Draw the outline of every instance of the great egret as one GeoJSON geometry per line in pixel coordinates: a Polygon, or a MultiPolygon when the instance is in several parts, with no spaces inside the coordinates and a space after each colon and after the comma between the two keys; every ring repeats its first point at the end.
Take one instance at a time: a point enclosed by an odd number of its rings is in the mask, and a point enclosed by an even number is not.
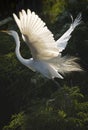
{"type": "Polygon", "coordinates": [[[76,58],[69,57],[65,56],[63,57],[62,58],[61,53],[65,48],[69,39],[70,39],[72,31],[76,28],[75,27],[81,23],[81,14],[78,15],[74,21],[74,23],[72,20],[72,24],[71,24],[69,29],[56,41],[54,39],[53,35],[46,25],[39,17],[35,12],[32,12],[28,9],[26,13],[23,9],[20,13],[19,11],[19,19],[14,13],[13,16],[22,34],[22,37],[25,42],[26,42],[31,51],[32,57],[34,58],[26,59],[25,59],[21,56],[20,51],[20,42],[19,37],[16,31],[11,30],[7,31],[3,31],[11,35],[12,35],[15,40],[16,44],[16,50],[15,48],[17,58],[18,58],[20,62],[29,68],[34,71],[38,71],[39,72],[46,77],[50,79],[54,79],[56,77],[63,79],[63,74],[71,71],[80,71],[81,69],[79,65],[75,62],[76,58]]]}

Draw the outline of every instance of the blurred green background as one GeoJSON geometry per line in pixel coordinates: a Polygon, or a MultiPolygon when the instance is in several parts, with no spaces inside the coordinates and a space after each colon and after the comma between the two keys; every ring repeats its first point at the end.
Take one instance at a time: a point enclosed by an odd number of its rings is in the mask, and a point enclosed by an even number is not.
{"type": "MultiPolygon", "coordinates": [[[[70,27],[71,21],[70,14],[72,14],[74,19],[80,11],[82,14],[82,18],[83,22],[72,32],[72,36],[68,43],[67,48],[61,53],[64,55],[76,56],[80,58],[79,63],[84,71],[82,72],[76,72],[65,75],[64,80],[56,79],[59,83],[61,87],[60,88],[53,82],[43,77],[39,73],[35,73],[30,70],[21,64],[17,59],[15,53],[15,43],[12,37],[0,32],[0,129],[3,130],[62,130],[88,130],[88,0],[13,0],[15,1],[9,0],[0,0],[0,21],[1,21],[10,16],[11,18],[14,11],[17,15],[21,9],[25,9],[29,8],[37,13],[46,23],[48,27],[54,34],[56,40],[70,27]]],[[[10,29],[15,30],[19,33],[21,41],[21,53],[23,57],[27,58],[31,57],[30,51],[26,45],[22,40],[21,35],[14,20],[13,20],[1,26],[0,25],[0,30],[5,29],[10,29]]]]}

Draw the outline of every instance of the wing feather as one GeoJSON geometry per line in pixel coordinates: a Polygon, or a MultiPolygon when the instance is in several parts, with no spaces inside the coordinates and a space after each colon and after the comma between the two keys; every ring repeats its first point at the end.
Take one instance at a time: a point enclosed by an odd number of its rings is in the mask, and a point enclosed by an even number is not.
{"type": "MultiPolygon", "coordinates": [[[[72,30],[73,32],[75,28],[75,27],[79,25],[81,22],[81,13],[79,13],[74,21],[71,25],[69,29],[56,41],[57,47],[58,47],[60,52],[64,50],[66,46],[68,41],[71,37],[72,30]]],[[[73,22],[73,17],[71,15],[72,20],[73,22]]]]}
{"type": "Polygon", "coordinates": [[[43,22],[39,16],[34,13],[36,12],[31,12],[28,8],[27,13],[23,10],[20,12],[19,13],[19,18],[15,15],[17,14],[13,14],[13,16],[22,34],[22,37],[25,42],[26,42],[29,47],[31,51],[31,53],[33,57],[33,58],[37,59],[41,59],[46,60],[51,59],[58,56],[59,52],[63,51],[63,48],[64,50],[66,46],[69,39],[70,39],[72,31],[76,28],[75,27],[81,23],[81,14],[79,14],[71,25],[69,29],[56,41],[55,41],[52,33],[47,27],[45,23],[46,22],[43,22]]]}
{"type": "Polygon", "coordinates": [[[38,59],[49,59],[57,56],[59,52],[58,49],[58,48],[55,43],[55,41],[53,35],[49,29],[47,27],[45,23],[46,22],[44,22],[40,19],[38,15],[35,14],[35,12],[31,12],[28,8],[27,13],[23,10],[19,13],[19,18],[15,15],[17,14],[13,14],[13,16],[22,34],[23,40],[25,40],[31,51],[31,53],[33,57],[33,58],[38,59]]]}

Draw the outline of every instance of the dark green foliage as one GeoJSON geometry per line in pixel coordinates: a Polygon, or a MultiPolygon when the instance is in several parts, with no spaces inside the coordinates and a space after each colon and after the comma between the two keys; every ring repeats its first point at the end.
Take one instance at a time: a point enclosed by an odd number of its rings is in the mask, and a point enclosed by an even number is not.
{"type": "Polygon", "coordinates": [[[18,129],[21,130],[22,128],[23,123],[24,125],[24,117],[25,119],[24,114],[23,112],[18,113],[20,114],[16,114],[11,117],[11,121],[9,125],[7,126],[5,126],[4,125],[3,130],[14,130],[18,129]]]}
{"type": "MultiPolygon", "coordinates": [[[[0,122],[0,126],[2,130],[87,130],[88,128],[88,71],[87,73],[88,65],[88,20],[88,0],[83,1],[83,0],[44,0],[38,1],[40,0],[32,0],[30,6],[31,9],[36,10],[42,17],[47,24],[50,24],[49,27],[55,35],[55,39],[57,39],[70,27],[71,19],[68,13],[72,13],[73,17],[75,18],[77,14],[81,11],[82,13],[82,17],[84,22],[79,25],[74,31],[70,40],[66,48],[62,53],[64,55],[78,56],[81,59],[78,61],[85,71],[80,73],[76,73],[66,74],[64,80],[56,79],[60,84],[60,88],[52,81],[44,78],[38,73],[33,72],[21,64],[17,59],[15,55],[15,43],[13,38],[3,33],[0,33],[0,122]],[[38,11],[41,10],[41,12],[38,11]],[[39,5],[40,2],[40,7],[39,5]]],[[[21,38],[21,53],[23,57],[27,58],[31,57],[30,51],[25,44],[21,38]]],[[[11,29],[16,30],[20,34],[15,23],[13,21],[2,27],[4,29],[11,29]]],[[[19,2],[19,6],[20,6],[18,10],[21,9],[21,2],[25,3],[25,8],[28,7],[27,3],[23,0],[19,2]]],[[[11,5],[11,12],[15,7],[15,1],[13,1],[13,8],[11,5]]]]}
{"type": "Polygon", "coordinates": [[[49,24],[50,22],[53,23],[57,20],[57,16],[61,13],[63,12],[61,11],[64,11],[66,4],[65,0],[55,0],[57,1],[49,0],[44,1],[46,0],[42,0],[43,2],[43,12],[45,16],[45,18],[48,17],[49,19],[48,20],[49,24]]]}
{"type": "Polygon", "coordinates": [[[38,130],[40,129],[45,130],[43,129],[50,130],[58,130],[56,129],[62,130],[66,130],[70,129],[72,130],[81,129],[79,130],[87,129],[88,125],[88,102],[84,102],[85,97],[84,96],[80,91],[78,87],[76,87],[70,88],[65,86],[65,87],[59,89],[58,91],[51,95],[51,99],[49,99],[44,101],[43,99],[35,99],[32,103],[28,110],[24,113],[20,113],[17,115],[12,116],[12,119],[9,125],[4,127],[3,130],[10,130],[8,129],[14,130],[12,129],[16,130],[18,126],[21,130],[30,130],[28,129],[34,130],[38,130]]]}

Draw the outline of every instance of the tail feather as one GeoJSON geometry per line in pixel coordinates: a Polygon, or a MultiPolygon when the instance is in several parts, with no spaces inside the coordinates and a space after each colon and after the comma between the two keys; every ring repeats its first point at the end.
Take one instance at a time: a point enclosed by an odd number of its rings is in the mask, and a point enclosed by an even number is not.
{"type": "Polygon", "coordinates": [[[67,73],[74,71],[82,71],[82,69],[78,63],[76,62],[78,59],[79,58],[71,57],[66,57],[68,56],[61,57],[59,56],[57,57],[50,60],[49,59],[49,63],[53,65],[56,70],[62,74],[67,73]]]}
{"type": "Polygon", "coordinates": [[[81,67],[80,66],[76,61],[79,59],[74,57],[67,58],[69,57],[63,57],[62,60],[63,62],[61,64],[62,68],[61,66],[62,70],[61,69],[62,73],[68,73],[74,71],[82,71],[81,67]]]}

